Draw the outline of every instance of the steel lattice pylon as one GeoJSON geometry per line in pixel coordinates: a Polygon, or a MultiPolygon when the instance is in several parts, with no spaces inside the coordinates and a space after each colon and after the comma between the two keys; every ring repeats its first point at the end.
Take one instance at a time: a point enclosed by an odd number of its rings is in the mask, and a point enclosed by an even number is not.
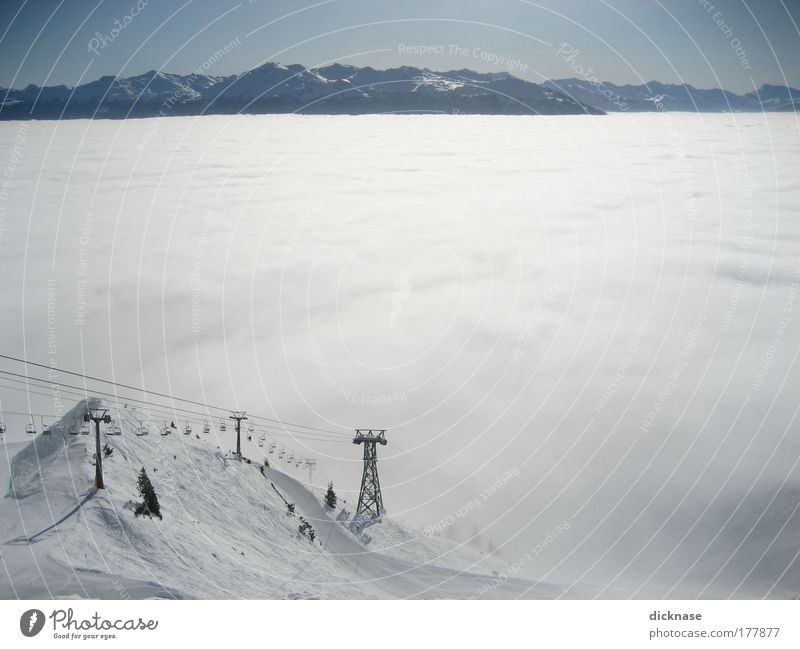
{"type": "Polygon", "coordinates": [[[377,468],[377,455],[376,444],[386,445],[385,430],[367,430],[357,429],[353,444],[364,444],[364,465],[361,488],[355,520],[366,519],[378,519],[385,513],[377,468]]]}

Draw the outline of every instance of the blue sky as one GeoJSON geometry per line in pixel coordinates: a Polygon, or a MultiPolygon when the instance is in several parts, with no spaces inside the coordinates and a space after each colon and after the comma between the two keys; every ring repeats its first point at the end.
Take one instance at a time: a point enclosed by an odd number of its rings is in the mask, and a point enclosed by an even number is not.
{"type": "Polygon", "coordinates": [[[589,70],[598,78],[618,83],[639,83],[652,80],[689,83],[699,87],[721,87],[744,93],[766,82],[800,87],[800,0],[495,0],[393,0],[242,1],[212,0],[3,0],[0,6],[0,86],[79,84],[107,75],[130,76],[153,69],[186,74],[198,68],[221,47],[233,43],[226,55],[207,67],[207,73],[223,75],[241,72],[269,60],[310,66],[335,61],[383,68],[409,64],[438,70],[466,68],[484,71],[501,70],[513,62],[515,74],[533,81],[576,76],[576,70],[589,70]],[[420,55],[410,48],[430,45],[429,51],[420,55]]]}

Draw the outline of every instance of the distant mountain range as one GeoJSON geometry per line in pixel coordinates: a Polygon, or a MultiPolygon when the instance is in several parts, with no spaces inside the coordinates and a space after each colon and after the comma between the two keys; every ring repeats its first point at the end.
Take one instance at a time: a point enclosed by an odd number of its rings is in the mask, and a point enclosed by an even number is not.
{"type": "Polygon", "coordinates": [[[529,114],[600,114],[613,111],[652,111],[656,110],[713,112],[728,111],[796,110],[800,101],[800,91],[778,86],[763,86],[759,92],[741,96],[722,90],[699,90],[687,85],[670,85],[653,82],[642,86],[599,84],[577,79],[565,79],[536,84],[515,77],[506,72],[480,73],[465,69],[441,72],[407,66],[385,70],[337,64],[317,68],[269,63],[239,75],[223,76],[168,74],[154,71],[127,78],[109,76],[72,88],[63,85],[43,87],[31,85],[22,90],[0,89],[0,119],[122,118],[210,114],[302,113],[307,114],[444,113],[524,115],[529,114]]]}
{"type": "Polygon", "coordinates": [[[423,112],[489,114],[602,114],[600,110],[584,105],[554,89],[519,79],[507,73],[478,73],[466,70],[439,73],[413,67],[380,70],[335,64],[317,69],[268,63],[240,75],[224,77],[195,74],[183,76],[153,71],[129,78],[106,77],[75,88],[59,86],[41,88],[32,85],[22,90],[0,90],[0,119],[105,117],[110,118],[211,114],[254,113],[359,114],[393,112],[423,112]]]}
{"type": "Polygon", "coordinates": [[[546,81],[544,86],[568,95],[578,102],[601,109],[606,112],[686,111],[691,112],[754,112],[795,111],[800,109],[800,90],[778,85],[763,85],[759,90],[742,95],[719,89],[699,89],[683,84],[665,84],[654,81],[639,85],[616,85],[608,82],[598,83],[574,78],[546,81]]]}

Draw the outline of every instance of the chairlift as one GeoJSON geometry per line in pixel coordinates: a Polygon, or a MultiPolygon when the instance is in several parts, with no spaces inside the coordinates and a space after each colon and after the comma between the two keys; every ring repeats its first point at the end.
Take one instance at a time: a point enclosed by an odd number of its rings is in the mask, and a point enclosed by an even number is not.
{"type": "Polygon", "coordinates": [[[166,436],[171,434],[171,429],[169,425],[165,420],[161,433],[162,436],[166,436]]]}
{"type": "Polygon", "coordinates": [[[225,420],[220,420],[220,430],[221,432],[225,432],[227,428],[225,420]]]}
{"type": "Polygon", "coordinates": [[[247,429],[251,434],[254,430],[254,426],[252,423],[248,423],[247,425],[247,429]]]}
{"type": "Polygon", "coordinates": [[[6,430],[6,428],[5,424],[1,423],[0,424],[0,435],[1,435],[5,434],[6,430]]]}
{"type": "Polygon", "coordinates": [[[209,434],[210,432],[210,423],[207,419],[204,423],[203,428],[203,433],[205,434],[209,434]]]}
{"type": "Polygon", "coordinates": [[[33,420],[31,420],[31,423],[27,424],[25,429],[27,434],[35,435],[36,433],[35,425],[33,424],[33,420]]]}
{"type": "Polygon", "coordinates": [[[271,441],[268,449],[269,454],[274,454],[274,452],[276,448],[276,443],[273,441],[271,441]]]}
{"type": "Polygon", "coordinates": [[[185,435],[190,435],[192,432],[192,428],[189,422],[187,421],[185,425],[184,432],[185,435]]]}
{"type": "Polygon", "coordinates": [[[299,457],[295,458],[295,466],[296,468],[300,467],[303,462],[303,458],[298,456],[299,457]]]}
{"type": "Polygon", "coordinates": [[[82,426],[80,428],[80,434],[83,435],[89,435],[90,433],[88,423],[84,422],[82,426]]]}
{"type": "Polygon", "coordinates": [[[295,453],[291,452],[287,455],[289,456],[286,458],[288,463],[291,464],[294,460],[294,454],[295,453]]]}
{"type": "Polygon", "coordinates": [[[258,445],[259,447],[263,447],[265,441],[263,437],[261,437],[260,439],[259,437],[258,445]]]}
{"type": "Polygon", "coordinates": [[[136,431],[136,435],[139,436],[143,436],[148,435],[148,433],[147,429],[144,425],[140,425],[138,429],[136,431]]]}
{"type": "Polygon", "coordinates": [[[285,448],[282,447],[279,452],[278,455],[279,459],[283,459],[286,453],[285,448]]]}
{"type": "Polygon", "coordinates": [[[42,428],[42,433],[43,435],[47,435],[51,434],[51,427],[48,425],[44,424],[43,417],[44,416],[41,416],[42,428]]]}
{"type": "Polygon", "coordinates": [[[111,431],[107,434],[115,436],[120,436],[122,433],[121,426],[118,424],[114,424],[116,425],[112,426],[111,431]]]}

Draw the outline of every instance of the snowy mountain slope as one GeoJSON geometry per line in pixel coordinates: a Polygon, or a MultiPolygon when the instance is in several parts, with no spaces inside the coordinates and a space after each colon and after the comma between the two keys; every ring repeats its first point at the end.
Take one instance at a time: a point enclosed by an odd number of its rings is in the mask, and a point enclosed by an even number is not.
{"type": "Polygon", "coordinates": [[[800,91],[796,89],[785,86],[767,84],[763,84],[758,90],[746,94],[745,97],[752,102],[762,106],[767,111],[796,111],[800,106],[800,91]]]}
{"type": "Polygon", "coordinates": [[[793,97],[797,98],[800,93],[788,87],[764,85],[759,91],[740,95],[721,89],[699,89],[690,85],[661,83],[654,81],[639,85],[617,85],[609,82],[572,78],[545,81],[545,86],[571,97],[577,101],[610,112],[630,111],[639,112],[665,111],[702,112],[756,112],[785,111],[794,109],[793,97]]]}
{"type": "Polygon", "coordinates": [[[152,70],[142,74],[126,78],[107,76],[74,88],[69,88],[65,86],[41,87],[31,84],[22,90],[0,90],[0,95],[9,99],[27,103],[40,102],[44,103],[51,102],[91,103],[96,105],[101,100],[107,103],[161,102],[176,101],[181,103],[198,101],[216,86],[228,78],[196,74],[185,76],[163,73],[152,70]]]}
{"type": "Polygon", "coordinates": [[[200,74],[181,75],[152,71],[126,78],[107,76],[71,89],[63,85],[41,88],[32,84],[21,90],[0,88],[0,119],[16,119],[60,117],[112,117],[230,113],[313,113],[317,114],[407,112],[454,112],[480,114],[601,114],[605,111],[677,111],[700,112],[794,111],[798,91],[782,86],[764,85],[758,91],[740,95],[720,89],[699,89],[689,85],[654,82],[638,85],[624,85],[574,78],[553,80],[538,84],[515,77],[507,72],[481,73],[466,69],[439,72],[407,65],[383,70],[337,64],[316,68],[270,62],[237,75],[215,76],[200,74]]]}
{"type": "Polygon", "coordinates": [[[314,113],[455,112],[479,114],[602,114],[598,109],[584,106],[560,92],[506,74],[483,74],[466,70],[439,72],[408,66],[384,70],[338,65],[315,68],[269,62],[238,75],[219,77],[198,74],[184,75],[167,74],[153,70],[130,78],[105,77],[72,89],[62,86],[41,88],[31,85],[23,90],[0,89],[0,118],[9,119],[80,117],[144,117],[162,115],[253,113],[314,113]]]}
{"type": "Polygon", "coordinates": [[[51,436],[40,436],[20,450],[9,446],[2,479],[8,479],[9,491],[0,503],[2,561],[8,574],[0,593],[3,598],[79,597],[274,598],[388,598],[555,597],[564,589],[514,578],[497,585],[495,575],[467,571],[480,569],[470,552],[450,547],[445,559],[451,569],[434,564],[447,545],[420,537],[394,523],[377,535],[374,547],[366,547],[327,514],[318,495],[288,474],[228,458],[221,449],[232,440],[201,432],[135,435],[142,424],[154,425],[139,410],[121,409],[122,436],[103,437],[114,453],[104,461],[107,490],[93,489],[93,436],[71,435],[70,430],[86,407],[80,403],[54,427],[51,436]],[[164,517],[162,521],[134,517],[133,506],[138,500],[135,477],[144,466],[156,490],[164,517]],[[310,522],[317,534],[314,542],[297,532],[300,515],[310,522]],[[283,499],[296,505],[295,515],[289,515],[283,499]],[[459,570],[452,569],[459,558],[464,562],[459,570]]]}

